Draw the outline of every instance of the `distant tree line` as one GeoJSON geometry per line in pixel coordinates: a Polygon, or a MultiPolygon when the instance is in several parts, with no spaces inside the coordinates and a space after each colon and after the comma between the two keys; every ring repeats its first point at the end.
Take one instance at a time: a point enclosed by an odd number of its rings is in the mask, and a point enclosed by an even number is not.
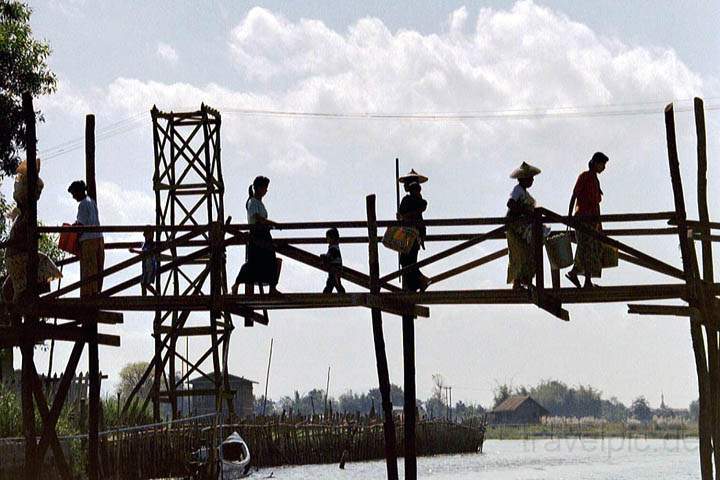
{"type": "MultiPolygon", "coordinates": [[[[488,410],[496,407],[511,395],[529,395],[548,410],[552,416],[581,418],[592,417],[615,422],[622,422],[631,418],[643,421],[649,421],[655,416],[674,416],[680,414],[688,416],[692,419],[697,419],[697,401],[692,402],[687,410],[679,412],[670,409],[652,408],[645,396],[637,396],[630,405],[625,405],[615,397],[605,398],[600,390],[587,385],[570,386],[559,380],[550,379],[541,381],[537,385],[515,387],[508,384],[501,384],[496,387],[492,406],[488,410]]],[[[266,403],[263,396],[255,398],[255,413],[261,415],[265,404],[265,415],[279,415],[283,413],[297,415],[323,414],[327,410],[335,413],[369,415],[372,411],[379,416],[382,411],[380,389],[374,388],[364,393],[357,393],[349,390],[336,397],[331,396],[326,399],[324,389],[314,389],[301,395],[297,390],[292,396],[284,396],[277,400],[268,399],[266,403]]],[[[433,376],[434,386],[431,397],[423,401],[417,398],[418,409],[422,417],[437,419],[442,417],[457,420],[481,416],[486,412],[486,408],[477,403],[466,404],[462,401],[454,401],[450,406],[442,376],[433,376]]],[[[394,407],[403,407],[403,389],[394,383],[391,387],[391,399],[394,407]]]]}
{"type": "MultiPolygon", "coordinates": [[[[364,393],[357,393],[349,390],[336,397],[329,396],[326,400],[324,389],[314,389],[302,395],[296,390],[292,396],[284,396],[276,401],[269,398],[266,403],[263,396],[255,397],[255,413],[259,415],[263,413],[263,407],[266,415],[274,415],[289,414],[306,416],[314,414],[323,414],[327,411],[332,413],[368,415],[372,413],[382,415],[381,395],[379,389],[374,388],[364,393]]],[[[467,404],[461,401],[456,402],[450,409],[445,401],[434,395],[425,401],[416,400],[421,417],[437,419],[450,417],[454,420],[460,420],[480,416],[486,411],[480,404],[467,404]]],[[[399,385],[391,384],[391,400],[394,407],[403,407],[404,391],[399,385]]]]}
{"type": "MultiPolygon", "coordinates": [[[[642,421],[649,421],[655,416],[674,416],[680,413],[663,406],[654,410],[644,396],[637,396],[628,407],[615,397],[603,398],[601,391],[590,386],[580,385],[572,387],[558,380],[544,380],[534,386],[526,386],[516,387],[506,384],[499,385],[494,392],[493,409],[512,395],[529,395],[548,410],[552,416],[571,417],[581,418],[590,417],[605,419],[609,421],[623,421],[632,418],[642,421]]],[[[686,415],[693,419],[697,419],[697,400],[689,405],[686,415]]]]}

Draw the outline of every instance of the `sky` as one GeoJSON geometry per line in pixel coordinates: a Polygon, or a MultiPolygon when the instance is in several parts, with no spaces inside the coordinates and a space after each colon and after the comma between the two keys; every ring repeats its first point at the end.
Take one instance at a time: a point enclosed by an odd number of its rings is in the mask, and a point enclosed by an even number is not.
{"type": "MultiPolygon", "coordinates": [[[[92,2],[32,1],[34,35],[47,40],[54,50],[48,62],[59,78],[59,91],[37,101],[47,120],[37,128],[45,186],[38,213],[46,225],[73,221],[76,206],[66,192],[67,184],[84,174],[82,140],[85,113],[97,115],[98,203],[103,224],[154,223],[153,157],[150,107],[173,112],[210,104],[223,114],[222,143],[226,214],[243,220],[247,185],[260,173],[272,178],[265,206],[275,221],[364,220],[366,194],[376,193],[379,219],[394,218],[394,158],[400,158],[402,172],[414,168],[430,177],[423,194],[430,204],[425,218],[503,216],[513,169],[525,160],[544,169],[531,192],[542,206],[564,213],[575,180],[595,150],[611,157],[602,179],[604,213],[661,211],[673,209],[662,112],[665,104],[675,101],[678,143],[690,214],[695,217],[695,133],[691,106],[694,95],[706,98],[711,193],[716,192],[720,95],[720,40],[714,31],[720,19],[718,2],[658,2],[500,1],[479,3],[447,2],[271,2],[261,5],[239,2],[92,2]],[[334,113],[474,113],[480,118],[435,120],[290,118],[247,115],[247,109],[334,113]]],[[[551,377],[572,385],[589,384],[627,403],[642,393],[656,407],[663,392],[667,404],[682,408],[698,396],[687,321],[674,317],[630,317],[625,304],[568,306],[572,320],[567,324],[532,306],[432,306],[430,318],[416,320],[417,397],[429,397],[434,373],[442,374],[457,400],[489,404],[497,384],[531,385],[551,377]]],[[[377,385],[369,311],[361,309],[272,312],[270,325],[244,328],[238,319],[229,360],[231,373],[258,381],[257,392],[264,390],[269,341],[275,339],[268,394],[272,399],[325,386],[327,367],[331,367],[330,395],[364,391],[377,385]]],[[[124,325],[106,331],[122,335],[122,348],[101,348],[101,369],[110,376],[103,389],[110,392],[124,363],[152,358],[151,314],[127,313],[124,325]]],[[[449,280],[443,289],[496,288],[505,285],[505,259],[449,280]]],[[[285,260],[279,288],[286,292],[321,291],[323,274],[285,260]]],[[[402,344],[400,319],[387,315],[384,324],[392,382],[402,383],[402,344]]],[[[666,283],[668,279],[624,264],[605,273],[599,284],[666,283]]],[[[675,237],[624,240],[675,265],[681,265],[675,237]]],[[[434,274],[503,247],[492,241],[426,270],[434,274]]],[[[342,253],[347,264],[366,271],[367,252],[364,246],[345,246],[342,253]]],[[[228,251],[228,275],[233,278],[244,258],[242,246],[228,251]]],[[[381,251],[381,272],[391,272],[397,258],[387,250],[381,251]]],[[[112,252],[107,264],[127,258],[128,253],[112,252]]],[[[449,245],[432,244],[421,257],[449,245]]],[[[67,268],[65,282],[77,278],[78,272],[67,268]]],[[[711,214],[718,214],[718,199],[711,197],[711,214]]],[[[58,358],[66,358],[69,348],[58,346],[58,358]]],[[[205,345],[191,341],[191,356],[205,345]]],[[[38,352],[40,366],[47,362],[47,352],[38,352]]],[[[7,179],[1,188],[7,195],[12,187],[7,179]]],[[[116,234],[111,240],[141,239],[116,234]]],[[[307,247],[320,254],[322,245],[307,247]]]]}

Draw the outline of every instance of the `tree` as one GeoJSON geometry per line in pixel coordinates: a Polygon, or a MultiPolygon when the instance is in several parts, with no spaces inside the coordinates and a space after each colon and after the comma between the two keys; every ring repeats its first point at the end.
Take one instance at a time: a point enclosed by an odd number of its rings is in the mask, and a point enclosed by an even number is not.
{"type": "Polygon", "coordinates": [[[628,408],[615,397],[611,397],[610,400],[602,400],[600,417],[612,422],[623,422],[627,420],[628,414],[628,408]]]}
{"type": "Polygon", "coordinates": [[[275,403],[272,399],[268,398],[266,403],[264,395],[254,398],[254,411],[255,415],[263,415],[263,407],[265,407],[265,415],[270,416],[276,414],[276,408],[275,403]]]}
{"type": "Polygon", "coordinates": [[[493,408],[495,408],[508,398],[513,395],[513,387],[507,384],[503,384],[497,386],[494,390],[493,408]]]}
{"type": "Polygon", "coordinates": [[[644,396],[639,396],[633,401],[629,411],[630,415],[640,421],[645,422],[649,422],[652,418],[652,411],[647,401],[644,396]]]}
{"type": "MultiPolygon", "coordinates": [[[[144,372],[148,366],[148,362],[134,362],[124,365],[119,374],[120,380],[115,390],[120,393],[122,399],[127,399],[133,388],[139,383],[144,372]]],[[[139,399],[145,397],[152,387],[152,383],[149,375],[138,392],[139,399]]]]}
{"type": "Polygon", "coordinates": [[[689,416],[691,420],[697,421],[699,417],[699,400],[695,400],[690,403],[689,408],[689,416]]]}
{"type": "MultiPolygon", "coordinates": [[[[20,154],[25,148],[25,126],[22,113],[22,93],[30,92],[34,97],[55,92],[57,85],[56,75],[49,70],[46,61],[52,50],[46,42],[34,40],[29,22],[32,9],[19,1],[3,0],[0,4],[0,176],[13,174],[19,162],[20,154]]],[[[41,112],[36,111],[39,122],[43,120],[41,112]]]]}
{"type": "MultiPolygon", "coordinates": [[[[395,384],[390,384],[390,399],[393,406],[400,406],[404,405],[404,394],[403,389],[399,386],[395,384]]],[[[373,388],[368,391],[368,396],[374,399],[376,407],[378,411],[382,410],[382,397],[379,388],[373,388]]]]}

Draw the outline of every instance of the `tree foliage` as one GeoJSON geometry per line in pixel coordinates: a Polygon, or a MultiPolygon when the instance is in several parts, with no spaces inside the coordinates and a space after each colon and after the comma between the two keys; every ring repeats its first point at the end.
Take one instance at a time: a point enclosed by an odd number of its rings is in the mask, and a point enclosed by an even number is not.
{"type": "MultiPolygon", "coordinates": [[[[27,91],[35,97],[54,92],[57,85],[56,75],[48,68],[46,62],[52,50],[46,42],[35,40],[29,22],[32,11],[30,7],[19,1],[3,0],[0,3],[0,175],[13,174],[20,158],[20,152],[25,149],[25,126],[22,113],[22,94],[27,91]]],[[[42,121],[41,112],[37,111],[37,118],[42,121]]]]}
{"type": "MultiPolygon", "coordinates": [[[[121,370],[119,374],[120,380],[115,390],[120,393],[122,399],[127,399],[133,388],[140,382],[142,375],[148,366],[148,362],[134,362],[126,364],[121,370]]],[[[143,384],[138,392],[139,398],[144,398],[147,394],[152,386],[151,379],[148,377],[143,384]]]]}
{"type": "Polygon", "coordinates": [[[699,400],[693,400],[689,405],[689,417],[693,420],[698,420],[699,416],[699,400]]]}
{"type": "Polygon", "coordinates": [[[493,408],[495,408],[508,398],[514,394],[515,394],[512,385],[503,384],[498,386],[494,389],[493,408]]]}
{"type": "Polygon", "coordinates": [[[639,396],[633,401],[631,406],[629,410],[630,415],[634,418],[643,422],[648,422],[652,419],[653,413],[647,401],[644,396],[639,396]]]}
{"type": "Polygon", "coordinates": [[[609,400],[602,398],[602,392],[590,386],[579,385],[575,387],[571,387],[559,380],[550,379],[542,381],[534,386],[513,387],[512,385],[503,384],[496,387],[494,395],[494,408],[507,398],[513,395],[529,395],[549,411],[552,416],[571,417],[590,417],[603,418],[614,421],[624,421],[627,417],[627,408],[614,397],[609,400]]]}

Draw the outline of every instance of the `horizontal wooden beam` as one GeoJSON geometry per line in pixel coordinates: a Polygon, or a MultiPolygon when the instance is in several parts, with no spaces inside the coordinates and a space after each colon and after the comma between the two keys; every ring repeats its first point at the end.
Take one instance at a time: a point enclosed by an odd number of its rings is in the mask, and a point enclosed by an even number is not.
{"type": "MultiPolygon", "coordinates": [[[[185,390],[179,389],[174,391],[174,395],[178,397],[206,396],[215,396],[217,392],[215,389],[189,389],[185,390]]],[[[231,391],[224,390],[224,393],[229,395],[234,396],[236,390],[229,390],[231,391]]],[[[161,390],[160,395],[161,398],[169,396],[168,392],[162,391],[161,390]]]]}
{"type": "Polygon", "coordinates": [[[174,335],[178,337],[187,336],[195,336],[210,335],[214,332],[222,336],[224,329],[214,329],[209,326],[198,326],[178,328],[173,329],[173,327],[163,325],[156,328],[156,332],[163,334],[169,334],[174,333],[174,335]]]}
{"type": "Polygon", "coordinates": [[[34,315],[43,318],[54,318],[64,320],[71,320],[88,323],[96,322],[102,324],[122,324],[124,320],[122,313],[113,311],[104,311],[82,305],[70,307],[41,305],[22,305],[14,306],[13,312],[24,315],[34,315]]]}
{"type": "Polygon", "coordinates": [[[672,316],[691,317],[699,315],[699,310],[693,307],[685,306],[656,305],[638,304],[628,304],[628,313],[632,314],[647,315],[661,315],[672,316]]]}
{"type": "MultiPolygon", "coordinates": [[[[253,309],[331,308],[362,307],[369,305],[368,297],[375,296],[381,300],[381,305],[397,305],[396,303],[429,305],[452,304],[527,304],[533,301],[526,292],[510,289],[485,289],[481,290],[464,290],[413,292],[382,292],[377,294],[361,293],[332,294],[314,293],[289,293],[277,295],[223,295],[218,298],[220,310],[228,310],[238,305],[253,309]]],[[[39,299],[39,303],[44,309],[56,306],[65,308],[79,306],[110,310],[152,311],[156,310],[207,311],[212,310],[211,299],[208,295],[180,296],[129,296],[80,298],[39,299]]],[[[552,295],[562,303],[609,303],[667,299],[684,299],[687,295],[687,287],[683,284],[648,284],[643,285],[608,286],[587,289],[563,288],[553,291],[552,295]]],[[[715,294],[720,293],[720,285],[715,284],[715,294]]]]}
{"type": "MultiPolygon", "coordinates": [[[[8,327],[0,327],[0,347],[20,346],[24,342],[28,342],[35,343],[40,341],[49,340],[79,342],[86,343],[94,339],[93,333],[87,328],[82,326],[76,327],[70,327],[62,325],[39,324],[29,327],[24,325],[8,327]]],[[[101,334],[97,334],[97,343],[102,345],[120,347],[120,337],[116,335],[101,334]]]]}
{"type": "MultiPolygon", "coordinates": [[[[115,225],[114,225],[105,225],[101,226],[38,226],[38,233],[83,232],[124,233],[143,232],[147,229],[163,232],[183,232],[192,231],[196,226],[115,225]]],[[[666,220],[671,220],[676,212],[642,212],[640,213],[610,214],[595,216],[571,217],[577,221],[585,223],[607,222],[624,222],[666,220]]],[[[277,223],[272,226],[277,230],[291,230],[336,228],[340,229],[367,228],[367,220],[357,221],[317,221],[277,223]]],[[[507,217],[470,217],[463,218],[425,219],[425,224],[430,227],[505,225],[507,217]]],[[[248,224],[229,224],[225,226],[227,232],[248,231],[250,227],[248,224]]],[[[377,226],[383,228],[399,225],[398,220],[379,220],[377,226]]],[[[548,219],[547,223],[564,223],[568,220],[566,216],[561,219],[548,219]]],[[[718,223],[710,222],[711,228],[720,228],[718,223]]],[[[202,226],[209,231],[207,225],[202,226]]],[[[691,226],[694,222],[688,222],[691,226]]]]}

